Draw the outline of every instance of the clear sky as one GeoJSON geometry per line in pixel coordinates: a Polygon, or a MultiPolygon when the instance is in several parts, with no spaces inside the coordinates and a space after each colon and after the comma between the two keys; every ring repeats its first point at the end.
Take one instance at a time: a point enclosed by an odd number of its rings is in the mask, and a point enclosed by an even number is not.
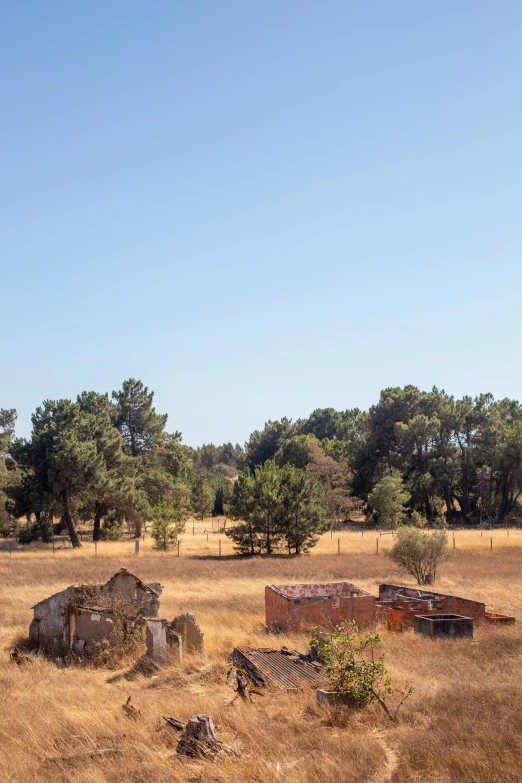
{"type": "Polygon", "coordinates": [[[521,380],[522,184],[522,5],[519,0],[360,1],[342,0],[95,0],[91,3],[22,0],[0,3],[1,115],[0,262],[2,329],[0,406],[19,409],[18,434],[30,435],[30,415],[44,398],[74,397],[83,390],[112,391],[127,377],[139,378],[154,391],[157,410],[169,413],[168,430],[181,429],[185,443],[243,441],[269,418],[306,416],[316,407],[369,407],[384,387],[409,383],[428,389],[435,385],[457,395],[490,391],[497,397],[519,397],[521,380]]]}

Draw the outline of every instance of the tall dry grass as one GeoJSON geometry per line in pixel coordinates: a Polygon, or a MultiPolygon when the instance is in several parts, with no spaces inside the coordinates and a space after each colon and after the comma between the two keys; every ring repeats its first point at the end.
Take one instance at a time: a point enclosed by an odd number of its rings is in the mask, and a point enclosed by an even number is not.
{"type": "MultiPolygon", "coordinates": [[[[138,559],[132,556],[133,543],[100,544],[96,559],[91,545],[79,551],[51,550],[0,552],[0,676],[3,708],[0,714],[0,781],[90,782],[197,781],[328,783],[372,782],[485,783],[519,783],[522,779],[522,633],[519,627],[480,627],[472,641],[434,643],[407,632],[395,635],[382,629],[382,646],[391,674],[399,683],[407,679],[414,685],[414,696],[403,706],[397,726],[389,725],[377,707],[337,716],[318,712],[311,694],[267,694],[248,706],[237,700],[230,704],[233,690],[226,682],[226,659],[235,644],[282,645],[306,649],[306,635],[271,636],[264,629],[264,585],[272,582],[349,580],[375,593],[380,582],[402,580],[381,551],[389,542],[383,536],[377,556],[375,536],[345,533],[324,536],[311,557],[242,560],[227,557],[229,541],[222,540],[222,558],[217,557],[217,534],[205,534],[200,522],[193,537],[190,525],[181,548],[182,555],[155,553],[147,540],[138,559]],[[33,603],[72,583],[104,581],[123,565],[144,579],[163,583],[161,615],[170,618],[182,611],[194,611],[205,633],[206,657],[187,659],[182,666],[128,680],[122,677],[132,663],[117,671],[77,667],[62,668],[40,656],[20,667],[10,662],[5,648],[27,633],[33,603]],[[163,714],[186,719],[195,712],[210,712],[223,739],[239,751],[239,758],[213,764],[180,759],[175,752],[176,741],[161,730],[163,714]],[[141,715],[132,723],[120,707],[130,694],[141,715]],[[341,555],[337,555],[337,538],[341,538],[341,555]]],[[[485,601],[492,610],[515,614],[522,621],[522,537],[518,531],[495,531],[493,552],[476,532],[456,534],[456,558],[442,568],[435,589],[485,601]]]]}

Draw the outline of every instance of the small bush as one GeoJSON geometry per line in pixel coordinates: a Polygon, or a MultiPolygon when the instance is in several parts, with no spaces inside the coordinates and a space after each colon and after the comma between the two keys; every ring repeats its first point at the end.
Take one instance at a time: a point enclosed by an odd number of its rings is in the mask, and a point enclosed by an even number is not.
{"type": "Polygon", "coordinates": [[[28,523],[20,528],[18,535],[18,542],[22,544],[29,544],[40,540],[44,543],[48,543],[52,541],[54,536],[52,520],[46,518],[42,518],[33,523],[28,523]]]}
{"type": "Polygon", "coordinates": [[[419,585],[430,584],[435,581],[437,566],[451,557],[454,553],[447,548],[448,538],[446,530],[438,530],[432,533],[427,532],[411,527],[399,527],[394,545],[390,550],[385,550],[385,554],[404,572],[415,577],[419,585]]]}
{"type": "Polygon", "coordinates": [[[317,656],[325,665],[325,669],[330,681],[331,690],[343,695],[347,695],[362,706],[377,701],[389,717],[393,720],[400,706],[412,693],[412,687],[406,682],[403,690],[394,687],[390,676],[384,664],[384,655],[376,656],[376,647],[381,641],[379,634],[368,633],[358,638],[357,625],[353,622],[340,624],[330,631],[314,633],[310,645],[316,652],[317,656]],[[394,694],[400,695],[400,700],[393,716],[386,704],[386,699],[394,694]]]}
{"type": "Polygon", "coordinates": [[[161,550],[167,550],[176,545],[180,534],[184,532],[187,515],[186,504],[179,502],[173,503],[161,500],[153,507],[153,521],[151,534],[155,542],[155,548],[161,550]]]}
{"type": "Polygon", "coordinates": [[[118,525],[104,525],[100,532],[100,538],[104,540],[111,541],[119,541],[123,534],[123,528],[118,525]]]}

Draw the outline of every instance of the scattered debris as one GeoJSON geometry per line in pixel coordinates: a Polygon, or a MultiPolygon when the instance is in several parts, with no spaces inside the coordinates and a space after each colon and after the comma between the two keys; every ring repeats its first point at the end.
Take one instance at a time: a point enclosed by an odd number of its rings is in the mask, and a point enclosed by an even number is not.
{"type": "Polygon", "coordinates": [[[187,724],[180,720],[166,716],[162,716],[169,726],[173,728],[177,731],[182,732],[185,730],[187,724]]]}
{"type": "Polygon", "coordinates": [[[22,652],[15,646],[8,650],[9,654],[10,661],[20,666],[33,662],[33,657],[22,652]]]}
{"type": "Polygon", "coordinates": [[[221,742],[218,737],[213,721],[210,715],[202,714],[196,714],[191,717],[185,726],[183,735],[180,740],[177,747],[177,754],[199,758],[214,759],[223,754],[231,756],[237,755],[235,750],[231,747],[221,742]]]}
{"type": "Polygon", "coordinates": [[[122,708],[129,718],[134,719],[132,720],[137,720],[140,715],[140,710],[137,710],[131,703],[131,696],[129,696],[126,702],[122,707],[122,708]]]}
{"type": "Polygon", "coordinates": [[[310,654],[306,655],[296,651],[291,651],[284,647],[279,650],[274,648],[263,648],[235,647],[230,656],[231,661],[243,670],[248,679],[258,688],[279,689],[283,688],[290,692],[307,687],[318,688],[327,687],[328,679],[321,664],[313,660],[310,654]]]}

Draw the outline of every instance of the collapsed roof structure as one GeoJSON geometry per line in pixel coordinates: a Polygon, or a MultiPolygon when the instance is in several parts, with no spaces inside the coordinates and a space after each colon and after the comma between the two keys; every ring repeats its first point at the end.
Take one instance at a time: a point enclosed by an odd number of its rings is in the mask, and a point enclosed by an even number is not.
{"type": "Polygon", "coordinates": [[[240,668],[255,687],[271,690],[276,689],[284,689],[288,691],[296,691],[303,688],[322,688],[328,686],[328,679],[321,664],[313,659],[312,655],[306,655],[294,650],[290,650],[285,647],[279,649],[266,647],[255,648],[237,646],[230,655],[230,661],[240,668]]]}

